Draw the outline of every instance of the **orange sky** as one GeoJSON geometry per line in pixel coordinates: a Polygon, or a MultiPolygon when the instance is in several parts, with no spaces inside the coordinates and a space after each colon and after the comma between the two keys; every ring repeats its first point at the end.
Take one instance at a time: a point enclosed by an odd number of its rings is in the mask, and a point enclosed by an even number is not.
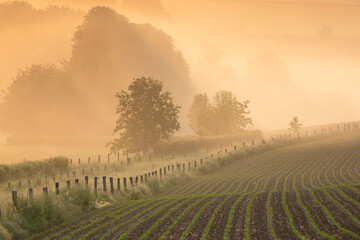
{"type": "MultiPolygon", "coordinates": [[[[255,126],[264,129],[285,128],[292,117],[297,115],[305,126],[332,122],[360,120],[360,98],[358,92],[360,88],[360,6],[356,5],[357,1],[324,1],[302,1],[303,4],[291,4],[298,1],[266,1],[204,0],[188,1],[161,0],[85,1],[64,1],[57,0],[50,3],[63,3],[84,12],[92,6],[104,4],[110,5],[128,17],[133,22],[149,22],[172,36],[176,46],[183,54],[190,67],[192,80],[198,92],[207,92],[210,96],[216,91],[224,89],[233,91],[240,100],[249,99],[255,126]],[[281,83],[278,76],[285,76],[281,83]],[[266,70],[269,65],[273,70],[266,70]]],[[[0,33],[0,88],[5,88],[17,72],[32,63],[52,62],[56,64],[61,60],[70,56],[72,34],[81,22],[81,18],[74,18],[65,24],[52,22],[26,28],[37,28],[43,35],[32,35],[21,28],[8,29],[4,27],[0,31],[6,31],[6,35],[0,33]],[[40,42],[42,47],[32,47],[40,42]]],[[[45,7],[49,1],[40,0],[30,1],[35,7],[45,7]]]]}

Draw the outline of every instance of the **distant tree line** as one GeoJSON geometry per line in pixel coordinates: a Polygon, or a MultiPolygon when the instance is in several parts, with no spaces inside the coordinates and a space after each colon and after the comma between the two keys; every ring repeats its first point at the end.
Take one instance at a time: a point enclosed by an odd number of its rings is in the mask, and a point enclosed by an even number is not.
{"type": "MultiPolygon", "coordinates": [[[[121,89],[126,89],[134,77],[149,76],[162,80],[165,89],[173,93],[174,101],[178,103],[183,100],[191,99],[191,91],[189,75],[189,68],[180,51],[175,48],[172,38],[162,31],[155,28],[148,24],[140,24],[130,23],[129,20],[112,9],[107,7],[95,7],[90,10],[84,18],[83,23],[77,28],[72,40],[72,53],[70,59],[61,61],[61,67],[50,64],[35,64],[20,71],[14,78],[10,86],[1,97],[0,106],[0,131],[15,134],[19,136],[30,135],[39,136],[48,135],[111,135],[115,117],[114,106],[116,102],[114,95],[121,89]]],[[[25,12],[29,12],[30,5],[23,6],[25,12]]]]}

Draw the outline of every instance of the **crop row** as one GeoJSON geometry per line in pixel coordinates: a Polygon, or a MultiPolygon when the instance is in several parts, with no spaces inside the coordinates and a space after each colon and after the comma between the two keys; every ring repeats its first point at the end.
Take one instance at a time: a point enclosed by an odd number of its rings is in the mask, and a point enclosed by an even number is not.
{"type": "Polygon", "coordinates": [[[146,199],[126,201],[90,214],[86,217],[55,228],[42,235],[34,237],[34,239],[244,239],[268,238],[277,239],[340,239],[360,239],[360,175],[359,171],[360,141],[356,138],[345,139],[339,137],[339,139],[321,141],[282,148],[254,155],[237,161],[216,171],[173,187],[159,195],[146,199]]]}

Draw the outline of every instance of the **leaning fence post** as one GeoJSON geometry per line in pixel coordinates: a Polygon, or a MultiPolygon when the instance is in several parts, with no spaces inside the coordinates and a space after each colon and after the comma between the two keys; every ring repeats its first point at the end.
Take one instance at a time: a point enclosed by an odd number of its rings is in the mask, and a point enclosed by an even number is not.
{"type": "Polygon", "coordinates": [[[18,205],[17,204],[17,191],[12,191],[12,197],[14,206],[18,205]]]}
{"type": "Polygon", "coordinates": [[[56,195],[59,195],[59,184],[57,181],[55,184],[56,191],[56,195]]]}
{"type": "Polygon", "coordinates": [[[103,191],[107,191],[106,180],[106,176],[103,176],[103,191]]]}
{"type": "Polygon", "coordinates": [[[110,183],[110,187],[112,195],[114,192],[114,188],[113,181],[113,177],[110,177],[109,179],[110,183]]]}

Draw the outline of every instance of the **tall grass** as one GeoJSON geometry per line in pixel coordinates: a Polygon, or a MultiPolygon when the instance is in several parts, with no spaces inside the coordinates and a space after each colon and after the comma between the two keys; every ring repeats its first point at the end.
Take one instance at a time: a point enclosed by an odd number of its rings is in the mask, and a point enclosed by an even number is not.
{"type": "Polygon", "coordinates": [[[27,162],[11,165],[0,165],[0,183],[11,180],[12,179],[16,179],[24,177],[24,176],[31,177],[38,174],[49,175],[53,175],[59,172],[66,172],[69,168],[68,158],[63,157],[61,156],[49,158],[43,161],[39,161],[27,162]]]}
{"type": "Polygon", "coordinates": [[[163,143],[156,145],[153,149],[154,153],[163,154],[181,154],[190,152],[195,151],[199,149],[204,149],[210,147],[218,147],[222,145],[227,145],[232,142],[245,141],[252,141],[250,140],[258,141],[263,139],[263,133],[259,130],[254,130],[250,131],[244,131],[241,135],[223,136],[215,136],[201,137],[189,138],[181,140],[180,139],[168,142],[163,143]]]}

